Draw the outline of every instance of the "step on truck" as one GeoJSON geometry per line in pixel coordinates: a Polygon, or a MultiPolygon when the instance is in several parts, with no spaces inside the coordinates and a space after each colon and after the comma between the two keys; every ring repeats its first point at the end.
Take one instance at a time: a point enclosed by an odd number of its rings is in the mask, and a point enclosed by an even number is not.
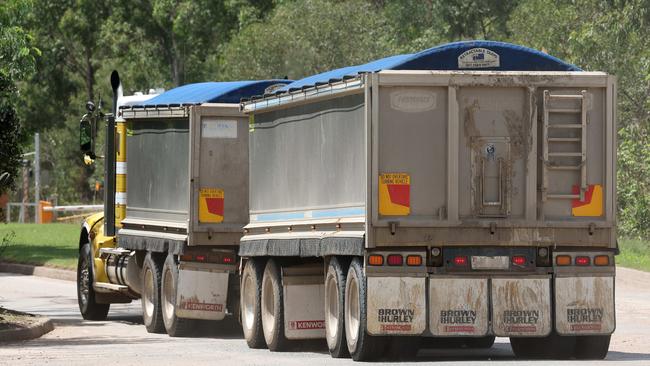
{"type": "Polygon", "coordinates": [[[237,250],[243,226],[248,222],[248,119],[239,111],[239,102],[242,97],[269,92],[287,81],[210,82],[185,85],[158,95],[122,96],[119,75],[115,71],[110,78],[114,93],[112,114],[106,115],[92,103],[87,104],[88,112],[81,120],[80,144],[88,164],[95,160],[94,142],[99,122],[106,119],[104,211],[85,220],[80,233],[78,275],[78,302],[83,319],[105,320],[111,303],[127,303],[141,298],[144,324],[149,332],[168,333],[171,337],[188,335],[199,320],[222,320],[227,313],[238,314],[239,288],[237,250]]]}
{"type": "Polygon", "coordinates": [[[518,357],[604,359],[615,324],[614,295],[614,256],[617,251],[615,226],[616,78],[601,72],[589,72],[541,52],[516,45],[487,41],[448,43],[416,54],[400,55],[307,77],[267,95],[242,102],[242,109],[250,118],[250,217],[238,250],[244,262],[241,283],[242,324],[248,345],[280,350],[293,339],[325,338],[331,355],[363,360],[381,357],[386,351],[403,357],[415,353],[420,345],[462,344],[479,347],[491,347],[495,337],[509,337],[514,352],[518,357]]]}

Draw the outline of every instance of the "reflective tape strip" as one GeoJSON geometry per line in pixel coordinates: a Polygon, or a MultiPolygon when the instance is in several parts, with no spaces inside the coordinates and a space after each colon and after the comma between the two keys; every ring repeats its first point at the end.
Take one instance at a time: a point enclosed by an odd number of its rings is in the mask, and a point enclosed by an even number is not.
{"type": "Polygon", "coordinates": [[[125,162],[116,162],[116,174],[120,174],[125,175],[127,174],[127,163],[125,162]]]}
{"type": "Polygon", "coordinates": [[[127,201],[127,193],[125,192],[116,192],[115,197],[115,203],[118,204],[122,204],[126,205],[127,201]]]}

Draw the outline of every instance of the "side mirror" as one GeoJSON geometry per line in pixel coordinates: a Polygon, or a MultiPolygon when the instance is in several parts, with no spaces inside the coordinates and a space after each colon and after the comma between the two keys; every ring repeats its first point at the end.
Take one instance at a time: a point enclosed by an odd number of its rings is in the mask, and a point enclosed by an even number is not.
{"type": "Polygon", "coordinates": [[[94,153],[94,129],[92,117],[88,113],[81,118],[80,124],[80,148],[83,153],[87,155],[92,159],[96,157],[94,153]]]}

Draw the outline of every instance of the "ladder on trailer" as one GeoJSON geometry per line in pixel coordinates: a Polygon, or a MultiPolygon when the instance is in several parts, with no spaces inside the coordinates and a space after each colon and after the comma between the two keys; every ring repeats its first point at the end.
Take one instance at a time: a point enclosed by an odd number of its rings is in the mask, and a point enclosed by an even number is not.
{"type": "Polygon", "coordinates": [[[543,101],[543,144],[542,185],[542,201],[545,202],[549,199],[577,199],[584,201],[585,193],[588,189],[586,168],[587,164],[587,90],[582,90],[580,94],[551,94],[550,90],[545,90],[543,101]],[[549,192],[549,176],[552,171],[580,171],[579,188],[579,193],[549,192]],[[576,116],[579,123],[569,123],[557,122],[559,115],[571,115],[576,116]],[[580,151],[558,151],[554,147],[562,145],[580,145],[580,151]],[[558,103],[562,103],[562,107],[556,106],[558,103]],[[567,107],[567,102],[573,106],[567,107]],[[557,131],[551,134],[550,130],[557,131]]]}

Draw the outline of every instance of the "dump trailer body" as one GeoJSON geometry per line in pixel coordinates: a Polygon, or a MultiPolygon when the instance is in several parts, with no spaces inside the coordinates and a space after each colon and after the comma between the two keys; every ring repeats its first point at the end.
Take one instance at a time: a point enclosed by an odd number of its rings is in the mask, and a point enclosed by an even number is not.
{"type": "MultiPolygon", "coordinates": [[[[239,109],[239,99],[288,83],[282,79],[261,81],[213,82],[185,85],[144,101],[123,104],[118,113],[115,142],[116,146],[116,224],[119,229],[114,237],[107,237],[93,247],[95,281],[92,287],[111,303],[142,297],[145,323],[149,331],[161,331],[156,315],[163,304],[162,314],[165,328],[170,335],[180,335],[184,326],[177,325],[184,319],[222,320],[227,312],[238,312],[237,248],[242,229],[248,218],[248,119],[239,109]]],[[[89,242],[93,242],[90,225],[86,229],[89,242]]]]}
{"type": "Polygon", "coordinates": [[[236,283],[236,251],[243,226],[247,223],[249,178],[248,173],[248,119],[241,112],[237,103],[241,98],[277,85],[278,80],[255,82],[200,83],[174,89],[141,105],[133,106],[120,110],[127,124],[126,136],[127,165],[127,191],[130,198],[117,237],[119,248],[167,253],[176,257],[179,272],[175,286],[175,313],[177,317],[222,320],[230,306],[232,312],[237,305],[228,306],[228,302],[236,301],[238,294],[228,296],[236,283]],[[203,99],[217,101],[196,103],[203,99]]]}
{"type": "Polygon", "coordinates": [[[254,125],[250,137],[251,181],[250,220],[239,251],[242,256],[329,258],[337,256],[363,256],[367,288],[367,334],[384,335],[546,337],[554,331],[562,335],[599,335],[614,332],[615,175],[615,78],[602,72],[585,72],[542,53],[494,42],[463,42],[447,47],[379,60],[350,70],[335,71],[289,85],[279,94],[243,104],[254,125]]]}

